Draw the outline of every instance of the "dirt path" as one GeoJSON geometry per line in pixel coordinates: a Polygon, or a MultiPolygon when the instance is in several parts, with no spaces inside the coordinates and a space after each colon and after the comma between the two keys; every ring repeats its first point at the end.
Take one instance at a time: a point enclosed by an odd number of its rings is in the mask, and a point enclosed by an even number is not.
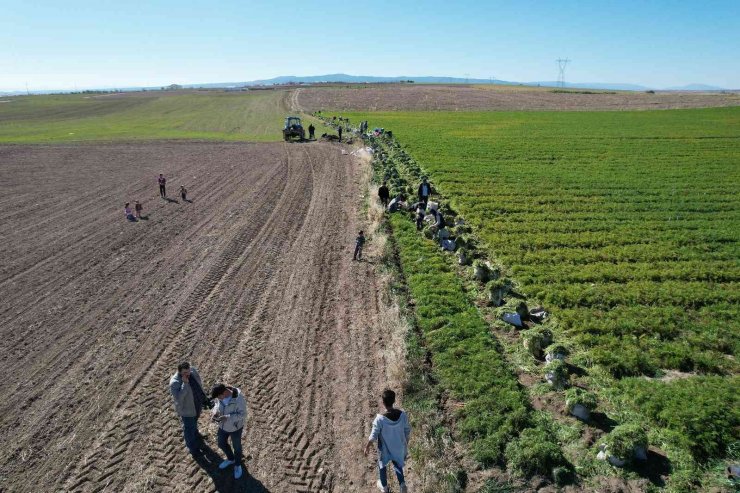
{"type": "MultiPolygon", "coordinates": [[[[0,146],[0,194],[3,261],[0,272],[0,361],[5,369],[2,388],[6,397],[0,405],[0,491],[367,491],[373,480],[372,463],[358,455],[385,378],[383,366],[384,333],[378,322],[380,288],[372,264],[351,262],[351,248],[358,225],[359,164],[330,144],[251,144],[155,143],[71,146],[0,146]],[[207,387],[223,379],[244,390],[250,411],[244,441],[249,474],[235,482],[230,471],[218,472],[216,460],[202,468],[188,457],[166,387],[170,376],[181,359],[189,359],[199,368],[207,387]],[[155,181],[158,172],[167,174],[169,196],[184,183],[194,203],[169,203],[158,198],[155,181]],[[122,218],[123,200],[143,199],[148,220],[132,224],[122,218]]],[[[215,451],[214,432],[204,415],[199,426],[215,451]]]]}

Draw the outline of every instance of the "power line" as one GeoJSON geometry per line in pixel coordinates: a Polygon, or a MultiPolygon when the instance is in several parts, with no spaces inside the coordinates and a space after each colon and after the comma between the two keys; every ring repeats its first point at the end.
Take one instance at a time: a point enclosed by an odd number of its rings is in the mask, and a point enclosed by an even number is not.
{"type": "Polygon", "coordinates": [[[571,60],[567,58],[563,59],[564,58],[560,58],[556,60],[558,64],[559,71],[557,83],[558,87],[565,88],[565,72],[567,65],[571,60]]]}

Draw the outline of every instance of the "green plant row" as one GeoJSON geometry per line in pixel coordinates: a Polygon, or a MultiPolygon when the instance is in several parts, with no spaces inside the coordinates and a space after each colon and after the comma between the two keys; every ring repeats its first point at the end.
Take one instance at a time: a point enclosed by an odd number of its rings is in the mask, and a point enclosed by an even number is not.
{"type": "Polygon", "coordinates": [[[445,256],[434,243],[422,237],[405,215],[397,214],[389,218],[399,249],[401,264],[406,276],[411,297],[414,302],[419,324],[431,355],[434,372],[442,389],[447,389],[453,399],[462,403],[458,416],[457,428],[462,437],[469,442],[475,457],[485,465],[502,463],[505,445],[530,424],[530,410],[526,396],[519,386],[515,376],[507,366],[500,351],[490,333],[487,325],[465,292],[461,281],[445,256]]]}

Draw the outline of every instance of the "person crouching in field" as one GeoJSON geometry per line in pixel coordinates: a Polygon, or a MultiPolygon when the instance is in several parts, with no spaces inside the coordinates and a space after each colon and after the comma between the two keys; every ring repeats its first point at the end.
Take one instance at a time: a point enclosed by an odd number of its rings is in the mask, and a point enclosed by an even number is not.
{"type": "Polygon", "coordinates": [[[382,414],[377,414],[372,424],[372,430],[364,449],[365,456],[367,456],[374,442],[377,442],[379,457],[378,463],[379,469],[379,478],[377,485],[380,490],[385,493],[389,492],[387,476],[387,465],[392,463],[399,485],[400,493],[407,493],[403,469],[408,453],[408,444],[411,430],[406,413],[399,409],[394,408],[396,394],[391,390],[387,389],[382,392],[381,400],[386,411],[382,414]]]}
{"type": "Polygon", "coordinates": [[[187,362],[183,362],[178,365],[177,372],[170,378],[170,391],[173,398],[176,411],[182,420],[184,440],[189,452],[197,459],[200,455],[199,443],[200,437],[198,430],[198,419],[204,406],[209,402],[202,388],[202,381],[196,369],[187,362]]]}
{"type": "Polygon", "coordinates": [[[239,479],[243,473],[241,464],[242,456],[242,446],[241,441],[244,424],[247,414],[246,400],[238,388],[222,384],[218,384],[212,388],[211,397],[218,399],[218,404],[214,407],[212,419],[219,424],[217,439],[218,447],[226,454],[226,459],[219,465],[219,469],[225,469],[234,463],[234,478],[239,479]],[[231,438],[231,448],[227,441],[231,438]]]}
{"type": "Polygon", "coordinates": [[[137,219],[133,214],[129,203],[125,203],[125,207],[124,210],[125,216],[128,220],[132,222],[136,222],[138,220],[137,219]]]}

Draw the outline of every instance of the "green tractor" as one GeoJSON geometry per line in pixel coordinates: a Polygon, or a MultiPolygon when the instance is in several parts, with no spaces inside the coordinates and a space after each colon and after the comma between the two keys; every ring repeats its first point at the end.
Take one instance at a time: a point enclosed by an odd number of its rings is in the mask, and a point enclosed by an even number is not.
{"type": "Polygon", "coordinates": [[[305,140],[305,131],[301,123],[301,118],[293,116],[288,116],[285,120],[283,131],[283,136],[285,141],[289,141],[293,137],[299,137],[300,140],[305,140]]]}

